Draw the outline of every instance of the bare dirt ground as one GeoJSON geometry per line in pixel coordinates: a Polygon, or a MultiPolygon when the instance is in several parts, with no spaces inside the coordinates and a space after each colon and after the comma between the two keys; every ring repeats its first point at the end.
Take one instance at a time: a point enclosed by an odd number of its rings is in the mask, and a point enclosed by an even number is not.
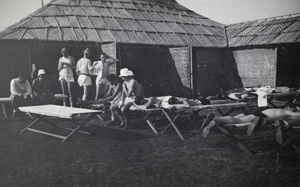
{"type": "MultiPolygon", "coordinates": [[[[186,140],[180,140],[173,128],[164,134],[155,135],[145,123],[134,124],[129,130],[123,130],[113,127],[106,127],[95,118],[90,122],[91,126],[85,127],[86,131],[92,132],[92,136],[77,133],[64,143],[60,143],[59,139],[30,132],[19,133],[35,118],[26,117],[16,118],[0,119],[0,149],[1,153],[0,162],[0,187],[25,186],[31,187],[38,186],[123,186],[135,186],[139,187],[144,186],[233,186],[281,186],[294,187],[299,186],[300,174],[300,165],[299,158],[293,150],[287,149],[282,152],[277,166],[276,161],[276,155],[268,158],[261,156],[248,156],[238,148],[236,144],[226,143],[216,147],[211,146],[214,141],[221,137],[221,134],[212,134],[206,139],[202,138],[198,126],[188,125],[185,120],[178,126],[186,140]]],[[[245,137],[246,145],[265,150],[275,146],[274,131],[257,132],[250,142],[249,137],[245,137]]],[[[55,130],[42,123],[36,128],[61,133],[61,130],[55,130]]],[[[156,125],[159,130],[163,129],[164,120],[156,125]]],[[[65,121],[63,125],[69,125],[65,121]]]]}

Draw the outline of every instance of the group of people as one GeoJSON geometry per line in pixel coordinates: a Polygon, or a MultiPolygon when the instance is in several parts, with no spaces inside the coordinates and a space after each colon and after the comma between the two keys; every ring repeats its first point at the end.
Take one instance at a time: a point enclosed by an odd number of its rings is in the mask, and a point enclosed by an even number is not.
{"type": "MultiPolygon", "coordinates": [[[[111,65],[120,61],[104,53],[100,53],[100,60],[92,63],[90,59],[91,53],[89,47],[83,51],[83,57],[76,63],[74,57],[70,56],[67,48],[63,47],[61,50],[62,57],[59,58],[58,67],[59,77],[58,79],[61,85],[62,93],[69,96],[69,100],[63,100],[64,107],[68,105],[72,107],[76,104],[74,100],[74,88],[75,78],[74,73],[76,72],[78,79],[77,81],[79,86],[83,88],[82,100],[87,100],[90,93],[92,82],[92,76],[95,76],[96,88],[96,95],[95,100],[97,100],[108,91],[109,83],[107,79],[111,65]]],[[[18,77],[11,80],[10,89],[13,108],[13,116],[15,116],[19,113],[18,106],[23,106],[39,104],[52,104],[56,101],[54,95],[51,91],[50,84],[51,86],[51,80],[47,77],[44,69],[38,70],[37,78],[33,80],[32,84],[26,79],[23,72],[19,73],[18,77]]]]}
{"type": "MultiPolygon", "coordinates": [[[[100,60],[92,63],[90,59],[91,53],[89,47],[83,51],[83,56],[76,64],[74,57],[70,56],[66,47],[61,49],[61,50],[62,57],[59,60],[58,66],[59,76],[59,80],[61,85],[62,93],[69,96],[69,100],[68,104],[64,99],[64,106],[69,105],[71,108],[75,106],[73,87],[75,82],[74,73],[75,71],[78,77],[77,81],[79,86],[83,88],[83,93],[82,98],[77,98],[77,103],[80,107],[87,104],[98,103],[110,103],[110,108],[112,112],[112,119],[110,123],[113,124],[119,121],[121,127],[127,128],[129,122],[128,113],[130,106],[144,99],[144,90],[142,85],[134,79],[134,73],[130,70],[126,68],[121,69],[119,77],[114,74],[110,74],[110,66],[120,61],[103,53],[100,56],[100,60]],[[92,80],[92,75],[96,75],[95,84],[96,82],[96,92],[95,99],[91,101],[87,101],[91,90],[92,80]]],[[[46,73],[44,69],[40,69],[37,74],[38,78],[34,79],[32,83],[32,86],[22,73],[16,78],[11,81],[11,95],[14,112],[12,116],[16,116],[19,112],[18,107],[28,105],[51,104],[55,102],[54,94],[50,90],[50,80],[46,77],[46,73]]]]}
{"type": "Polygon", "coordinates": [[[17,116],[20,113],[18,109],[19,106],[45,104],[52,104],[55,102],[55,98],[54,93],[51,92],[50,87],[51,83],[49,79],[46,77],[46,73],[44,69],[39,69],[41,70],[38,70],[37,78],[33,80],[32,85],[29,82],[25,77],[24,73],[20,73],[18,77],[11,80],[10,87],[12,104],[13,108],[13,117],[17,116]]]}
{"type": "MultiPolygon", "coordinates": [[[[75,82],[73,72],[75,71],[78,77],[77,81],[79,86],[83,88],[82,100],[87,101],[91,90],[92,82],[92,76],[96,76],[95,85],[96,83],[96,93],[95,100],[99,99],[107,92],[109,85],[108,80],[107,82],[107,77],[110,71],[110,66],[120,61],[104,53],[100,53],[100,60],[92,63],[90,59],[91,53],[90,49],[88,48],[83,51],[83,56],[76,64],[74,57],[70,56],[67,48],[63,47],[61,50],[62,57],[59,60],[58,66],[59,76],[59,80],[61,84],[62,91],[64,95],[69,95],[69,104],[72,108],[74,105],[74,99],[73,86],[75,82]]],[[[64,105],[68,105],[65,102],[64,105]]]]}
{"type": "Polygon", "coordinates": [[[111,122],[107,125],[111,125],[115,124],[120,123],[120,127],[125,129],[128,128],[129,120],[128,112],[130,107],[134,104],[139,104],[143,100],[145,96],[143,87],[138,81],[134,79],[134,73],[126,67],[120,70],[119,78],[114,74],[109,74],[106,78],[107,82],[109,83],[109,87],[107,92],[103,98],[90,101],[86,101],[82,99],[78,98],[78,104],[82,107],[87,107],[93,104],[101,104],[110,103],[111,117],[111,122]]]}
{"type": "MultiPolygon", "coordinates": [[[[90,59],[91,53],[89,47],[83,51],[83,57],[76,63],[74,57],[70,56],[66,47],[61,49],[62,56],[58,61],[59,81],[60,81],[63,94],[69,96],[69,106],[74,107],[73,88],[75,81],[73,72],[76,72],[78,79],[78,85],[83,88],[83,93],[82,98],[77,98],[77,104],[81,107],[87,107],[92,104],[101,104],[110,103],[111,117],[110,125],[120,123],[120,127],[127,128],[129,123],[129,108],[133,105],[144,105],[145,109],[155,107],[161,107],[162,105],[190,107],[189,99],[169,96],[165,97],[151,97],[146,100],[143,87],[138,81],[134,79],[134,73],[130,70],[126,68],[121,69],[119,77],[114,74],[110,74],[110,66],[120,61],[103,53],[100,56],[100,60],[92,63],[90,59]],[[87,101],[91,88],[93,75],[97,76],[95,81],[96,85],[96,95],[94,100],[87,101]]],[[[44,69],[38,70],[37,78],[32,81],[32,86],[23,74],[12,80],[10,85],[13,110],[14,108],[13,117],[18,113],[18,107],[24,105],[45,104],[54,103],[55,99],[54,95],[50,90],[50,80],[46,77],[46,73],[44,69]]],[[[231,123],[251,123],[247,132],[250,136],[257,125],[258,118],[265,119],[273,123],[277,120],[283,120],[300,119],[300,112],[293,108],[285,109],[266,109],[264,110],[258,109],[249,114],[241,114],[234,116],[217,117],[203,129],[203,136],[207,137],[211,129],[218,123],[230,124],[231,123]]],[[[282,132],[279,132],[284,129],[281,125],[276,134],[276,138],[280,142],[282,132]]],[[[64,105],[68,104],[64,100],[64,105]]],[[[288,123],[284,123],[286,127],[288,123]]]]}

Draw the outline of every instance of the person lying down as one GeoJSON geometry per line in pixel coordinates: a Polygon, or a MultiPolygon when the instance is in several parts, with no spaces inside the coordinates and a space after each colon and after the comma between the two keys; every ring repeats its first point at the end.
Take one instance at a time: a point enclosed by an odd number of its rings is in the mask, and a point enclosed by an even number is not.
{"type": "Polygon", "coordinates": [[[137,98],[136,98],[135,102],[131,108],[129,109],[134,110],[142,110],[154,108],[163,108],[172,110],[177,109],[175,110],[181,109],[185,109],[190,108],[191,105],[188,99],[186,98],[177,97],[171,96],[160,96],[158,97],[151,97],[143,99],[137,98]]]}
{"type": "Polygon", "coordinates": [[[254,109],[250,111],[247,111],[251,113],[245,114],[239,114],[235,116],[225,116],[215,117],[213,121],[212,121],[204,128],[202,133],[204,138],[206,138],[210,132],[210,131],[214,126],[215,128],[216,123],[225,124],[233,124],[246,123],[250,123],[250,124],[247,129],[247,135],[250,136],[257,127],[267,124],[266,122],[273,124],[277,131],[275,135],[277,142],[282,142],[282,138],[281,127],[276,124],[273,123],[278,120],[284,120],[282,121],[286,124],[288,123],[285,121],[293,120],[299,118],[300,118],[300,110],[296,107],[292,105],[293,106],[287,106],[287,107],[283,109],[279,108],[270,108],[260,111],[259,107],[254,109]],[[259,123],[260,119],[262,119],[262,123],[259,123]]]}

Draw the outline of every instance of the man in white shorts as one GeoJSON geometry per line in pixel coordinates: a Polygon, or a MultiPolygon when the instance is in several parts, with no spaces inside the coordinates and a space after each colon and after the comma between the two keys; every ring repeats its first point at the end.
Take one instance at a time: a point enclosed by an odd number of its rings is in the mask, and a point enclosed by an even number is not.
{"type": "MultiPolygon", "coordinates": [[[[62,57],[59,60],[58,66],[59,76],[59,80],[61,84],[62,91],[64,95],[69,95],[70,105],[72,108],[73,106],[73,85],[75,81],[74,80],[73,70],[75,70],[76,64],[74,57],[70,56],[68,52],[67,48],[63,47],[61,50],[62,57]]],[[[66,106],[65,99],[64,101],[64,106],[66,106]]]]}
{"type": "Polygon", "coordinates": [[[78,61],[76,67],[76,72],[78,76],[78,83],[80,87],[83,87],[83,91],[82,100],[87,101],[88,97],[91,87],[92,83],[90,71],[92,70],[92,64],[89,58],[91,54],[90,49],[88,48],[83,51],[83,57],[79,60],[78,61]]]}
{"type": "Polygon", "coordinates": [[[109,82],[107,81],[107,77],[110,72],[110,67],[111,65],[116,63],[120,61],[116,59],[103,53],[100,55],[100,59],[102,60],[96,61],[94,62],[91,69],[92,69],[93,75],[96,74],[97,74],[96,83],[96,93],[95,100],[97,100],[104,96],[107,92],[109,87],[109,82]]]}

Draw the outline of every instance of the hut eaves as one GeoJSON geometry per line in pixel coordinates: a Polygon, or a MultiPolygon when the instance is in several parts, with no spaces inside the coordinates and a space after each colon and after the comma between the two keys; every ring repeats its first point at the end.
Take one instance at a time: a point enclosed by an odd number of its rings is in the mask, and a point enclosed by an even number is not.
{"type": "Polygon", "coordinates": [[[252,21],[234,24],[232,24],[226,27],[226,31],[228,38],[228,43],[229,47],[253,46],[262,45],[280,44],[293,43],[300,43],[300,14],[292,14],[294,15],[283,16],[266,19],[252,21]]]}
{"type": "Polygon", "coordinates": [[[53,0],[48,4],[22,20],[0,33],[0,40],[29,40],[73,42],[94,42],[105,43],[114,42],[130,44],[143,44],[177,46],[190,45],[200,47],[225,47],[226,43],[224,25],[197,14],[190,10],[180,5],[174,0],[53,0]]]}

